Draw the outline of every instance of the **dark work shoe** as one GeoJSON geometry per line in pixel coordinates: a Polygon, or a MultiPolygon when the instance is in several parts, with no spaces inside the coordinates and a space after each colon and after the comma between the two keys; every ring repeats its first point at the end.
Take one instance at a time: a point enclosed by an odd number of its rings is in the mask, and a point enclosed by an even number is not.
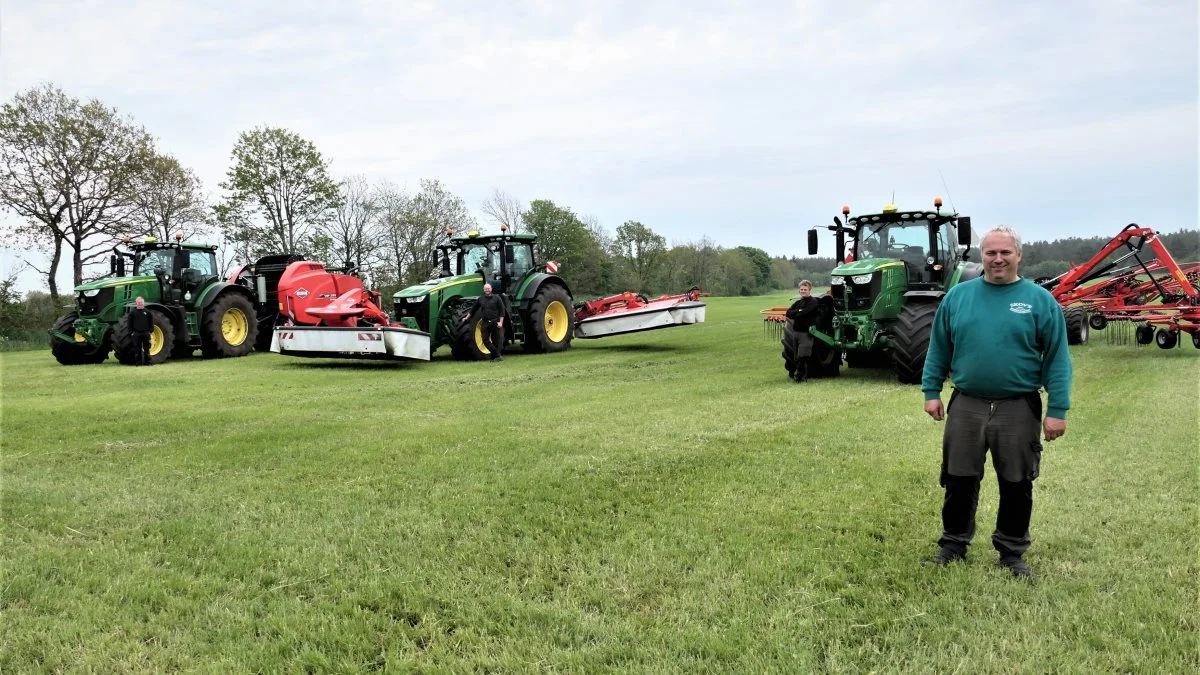
{"type": "Polygon", "coordinates": [[[922,563],[922,566],[928,567],[935,566],[945,566],[955,561],[966,561],[966,552],[962,549],[950,546],[942,546],[933,558],[922,563]]]}
{"type": "Polygon", "coordinates": [[[1029,579],[1031,580],[1035,578],[1035,571],[1019,556],[1003,556],[999,562],[1000,566],[1008,569],[1014,577],[1029,579]]]}

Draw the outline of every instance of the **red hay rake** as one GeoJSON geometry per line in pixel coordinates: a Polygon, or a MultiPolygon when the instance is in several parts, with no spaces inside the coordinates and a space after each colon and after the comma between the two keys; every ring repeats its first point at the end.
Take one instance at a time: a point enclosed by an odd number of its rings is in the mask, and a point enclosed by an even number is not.
{"type": "Polygon", "coordinates": [[[1103,331],[1111,325],[1117,329],[1109,332],[1110,343],[1127,343],[1131,326],[1135,342],[1144,345],[1154,341],[1160,348],[1171,349],[1179,343],[1180,332],[1189,334],[1195,347],[1200,348],[1200,269],[1199,263],[1177,263],[1153,229],[1130,224],[1088,261],[1055,278],[1038,281],[1053,294],[1070,319],[1072,309],[1086,314],[1087,327],[1103,331]],[[1156,258],[1150,260],[1144,249],[1148,246],[1156,258]],[[1120,253],[1115,260],[1106,262],[1111,255],[1120,253]]]}

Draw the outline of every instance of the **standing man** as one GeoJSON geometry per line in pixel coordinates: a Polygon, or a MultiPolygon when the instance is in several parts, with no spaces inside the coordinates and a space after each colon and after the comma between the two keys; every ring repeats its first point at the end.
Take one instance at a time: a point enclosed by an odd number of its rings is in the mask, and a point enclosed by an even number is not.
{"type": "Polygon", "coordinates": [[[817,300],[811,297],[812,282],[806,279],[800,282],[798,287],[799,297],[787,310],[786,317],[790,323],[788,328],[792,334],[785,330],[785,349],[790,349],[793,357],[786,362],[789,366],[789,376],[796,382],[805,382],[807,378],[807,362],[812,353],[813,339],[808,329],[815,323],[819,306],[817,300]]]}
{"type": "Polygon", "coordinates": [[[504,343],[504,319],[506,312],[506,300],[501,296],[493,294],[493,289],[489,282],[483,285],[484,295],[477,298],[471,312],[463,318],[463,322],[473,321],[478,315],[482,321],[482,333],[484,345],[491,355],[489,360],[502,361],[501,349],[504,343]]]}
{"type": "Polygon", "coordinates": [[[992,541],[1000,556],[1000,564],[1017,577],[1033,578],[1034,572],[1022,557],[1030,544],[1029,526],[1032,509],[1032,482],[1038,477],[1042,450],[1039,431],[1048,442],[1064,435],[1072,375],[1064,314],[1051,293],[1018,275],[1022,244],[1019,234],[1005,225],[988,230],[981,243],[985,276],[956,285],[945,296],[936,313],[923,373],[924,409],[935,421],[947,420],[943,438],[941,482],[945,490],[939,553],[926,565],[945,565],[964,558],[974,534],[979,489],[989,449],[999,484],[999,509],[992,541]],[[949,372],[955,389],[945,409],[940,394],[949,372]],[[1047,390],[1048,402],[1044,421],[1039,388],[1047,390]]]}
{"type": "Polygon", "coordinates": [[[130,311],[130,327],[137,351],[136,365],[150,366],[150,335],[153,328],[153,320],[149,311],[145,309],[144,297],[138,296],[135,300],[135,308],[130,311]]]}

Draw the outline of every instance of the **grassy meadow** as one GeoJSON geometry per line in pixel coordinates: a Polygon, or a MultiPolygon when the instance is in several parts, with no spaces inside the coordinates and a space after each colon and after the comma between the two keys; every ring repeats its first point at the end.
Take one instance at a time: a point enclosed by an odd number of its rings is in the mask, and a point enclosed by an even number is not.
{"type": "Polygon", "coordinates": [[[443,349],[431,363],[381,364],[254,355],[234,360],[179,359],[157,367],[59,366],[46,351],[1,354],[0,671],[7,672],[937,672],[1197,672],[1198,658],[1200,350],[1108,345],[1102,331],[1072,351],[1076,376],[1067,436],[1047,445],[1036,491],[1029,560],[1040,576],[1030,585],[997,568],[990,541],[997,495],[990,467],[981,498],[978,537],[966,564],[922,569],[940,530],[940,425],[924,415],[919,389],[900,385],[885,371],[844,370],[841,378],[796,384],[785,377],[778,342],[766,336],[757,310],[789,302],[777,297],[709,298],[707,324],[577,343],[564,354],[510,356],[502,363],[458,363],[443,349]]]}

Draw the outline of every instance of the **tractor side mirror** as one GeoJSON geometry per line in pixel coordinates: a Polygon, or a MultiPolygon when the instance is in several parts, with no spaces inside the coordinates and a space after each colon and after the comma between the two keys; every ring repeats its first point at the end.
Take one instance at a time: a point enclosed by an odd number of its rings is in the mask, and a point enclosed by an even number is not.
{"type": "Polygon", "coordinates": [[[506,246],[505,249],[504,259],[506,263],[512,265],[515,261],[515,254],[513,246],[506,246]]]}
{"type": "Polygon", "coordinates": [[[836,216],[834,216],[833,220],[835,224],[836,227],[840,228],[842,227],[842,223],[840,219],[836,216]]]}
{"type": "Polygon", "coordinates": [[[959,217],[957,222],[958,242],[960,245],[969,247],[971,244],[972,236],[971,221],[970,217],[959,217]]]}
{"type": "Polygon", "coordinates": [[[118,270],[119,261],[120,261],[119,257],[115,254],[110,256],[110,273],[116,276],[124,276],[118,270]]]}
{"type": "Polygon", "coordinates": [[[195,268],[185,268],[182,272],[181,279],[184,285],[188,287],[198,286],[202,280],[202,275],[201,271],[195,268]]]}
{"type": "Polygon", "coordinates": [[[818,236],[815,228],[808,231],[808,251],[809,255],[816,255],[818,251],[818,236]]]}

